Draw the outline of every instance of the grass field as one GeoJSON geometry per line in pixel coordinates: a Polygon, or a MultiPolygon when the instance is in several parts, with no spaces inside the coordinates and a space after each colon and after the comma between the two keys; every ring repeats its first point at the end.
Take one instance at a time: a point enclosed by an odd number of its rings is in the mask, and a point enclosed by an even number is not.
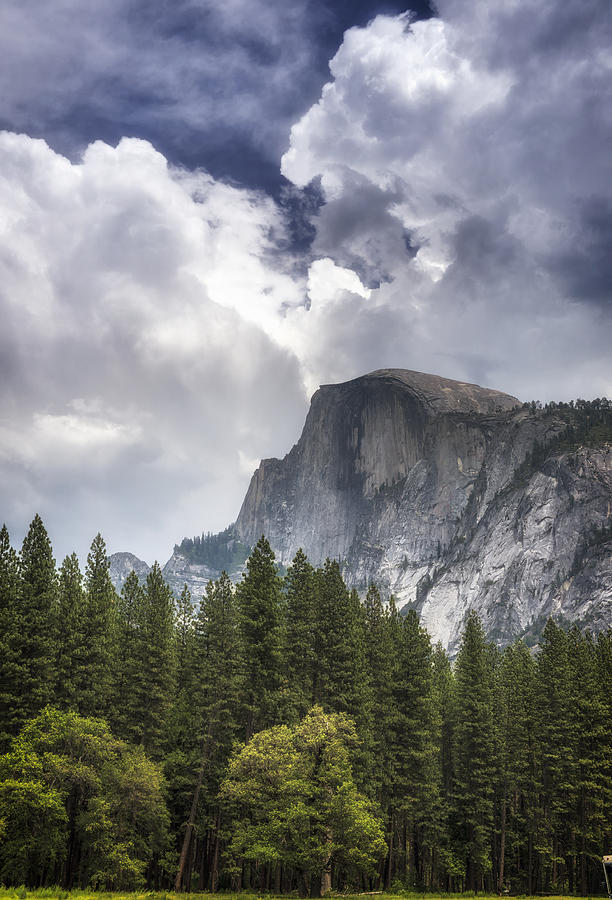
{"type": "MultiPolygon", "coordinates": [[[[51,887],[34,890],[28,890],[23,887],[6,888],[0,887],[0,900],[54,900],[206,900],[257,900],[288,900],[288,894],[278,898],[273,895],[243,892],[239,893],[223,893],[209,894],[203,893],[145,892],[114,892],[79,890],[69,891],[51,887]]],[[[437,895],[431,894],[409,893],[396,894],[392,893],[375,894],[381,900],[465,900],[477,896],[478,900],[499,900],[498,895],[475,894],[471,892],[437,895]]],[[[371,895],[357,894],[331,894],[326,896],[341,898],[345,900],[362,900],[371,895]]],[[[568,900],[569,895],[560,895],[556,897],[547,895],[546,900],[568,900]]],[[[542,897],[529,898],[522,894],[521,900],[542,900],[542,897]]]]}

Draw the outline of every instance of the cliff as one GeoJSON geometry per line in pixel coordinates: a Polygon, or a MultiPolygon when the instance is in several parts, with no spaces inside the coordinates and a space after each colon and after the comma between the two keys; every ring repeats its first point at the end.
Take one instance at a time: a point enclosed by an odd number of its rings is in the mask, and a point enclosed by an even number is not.
{"type": "Polygon", "coordinates": [[[301,546],[315,565],[328,556],[343,560],[347,582],[363,590],[371,579],[403,603],[416,607],[432,636],[453,651],[468,609],[478,610],[490,636],[502,644],[519,634],[537,633],[539,625],[548,614],[597,628],[606,625],[612,582],[609,527],[612,492],[612,451],[601,435],[595,446],[564,449],[556,445],[569,426],[566,412],[522,407],[517,399],[500,392],[411,371],[390,369],[378,371],[343,384],[322,386],[314,395],[301,437],[284,460],[263,460],[253,477],[236,523],[236,534],[250,546],[265,532],[282,563],[288,564],[301,546]],[[530,461],[535,448],[557,446],[536,464],[530,461]]]}

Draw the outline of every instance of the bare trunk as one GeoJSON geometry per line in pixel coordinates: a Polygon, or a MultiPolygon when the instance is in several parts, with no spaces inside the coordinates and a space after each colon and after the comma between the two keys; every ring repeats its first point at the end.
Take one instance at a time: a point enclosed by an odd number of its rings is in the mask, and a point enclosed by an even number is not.
{"type": "Polygon", "coordinates": [[[218,883],[219,853],[219,846],[220,840],[219,836],[221,820],[220,810],[217,815],[215,834],[215,842],[212,862],[210,882],[210,888],[212,892],[216,892],[218,883]]]}
{"type": "Polygon", "coordinates": [[[212,741],[212,727],[210,723],[202,744],[201,761],[197,782],[195,788],[188,822],[183,842],[175,883],[175,891],[180,892],[182,887],[183,876],[187,859],[191,838],[194,828],[199,797],[212,741]]]}
{"type": "Polygon", "coordinates": [[[504,876],[505,853],[506,833],[506,802],[505,791],[502,803],[501,825],[500,844],[500,855],[498,881],[498,893],[503,894],[504,876]]]}
{"type": "MultiPolygon", "coordinates": [[[[332,861],[330,852],[328,852],[327,859],[321,875],[320,888],[320,896],[323,896],[331,891],[332,886],[331,879],[331,869],[332,861]]],[[[332,834],[330,830],[328,830],[326,836],[326,843],[329,848],[332,844],[332,834]]]]}

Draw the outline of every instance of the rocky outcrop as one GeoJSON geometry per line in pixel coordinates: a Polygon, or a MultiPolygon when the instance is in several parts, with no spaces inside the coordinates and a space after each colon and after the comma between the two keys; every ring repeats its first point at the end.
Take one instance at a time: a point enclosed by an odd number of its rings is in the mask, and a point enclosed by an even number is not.
{"type": "Polygon", "coordinates": [[[109,558],[109,574],[112,582],[116,590],[120,592],[127,577],[131,571],[135,571],[141,583],[144,583],[151,567],[133,554],[128,552],[119,552],[112,554],[109,558]]]}
{"type": "Polygon", "coordinates": [[[607,624],[612,566],[604,532],[609,522],[612,481],[610,445],[553,453],[540,467],[524,468],[532,448],[550,444],[569,427],[563,415],[520,405],[516,398],[476,386],[404,370],[381,370],[343,384],[322,386],[314,396],[300,440],[283,460],[264,459],[254,475],[236,523],[237,535],[250,546],[265,532],[282,563],[288,564],[300,546],[316,565],[328,555],[343,560],[347,581],[362,590],[372,579],[403,604],[416,607],[433,637],[454,651],[467,610],[477,609],[491,637],[502,644],[520,633],[534,633],[548,614],[597,627],[607,624]]]}

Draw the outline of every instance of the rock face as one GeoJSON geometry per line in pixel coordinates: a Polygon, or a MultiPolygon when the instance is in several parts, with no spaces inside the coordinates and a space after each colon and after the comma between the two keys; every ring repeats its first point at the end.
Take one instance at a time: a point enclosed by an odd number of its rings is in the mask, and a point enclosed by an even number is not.
{"type": "Polygon", "coordinates": [[[111,581],[118,592],[120,592],[127,577],[133,569],[141,582],[144,583],[151,567],[145,562],[141,560],[133,554],[128,552],[118,552],[109,557],[110,566],[109,571],[111,581]]]}
{"type": "Polygon", "coordinates": [[[517,477],[521,464],[536,445],[548,444],[568,428],[563,416],[521,405],[514,396],[408,370],[381,370],[343,384],[322,386],[314,395],[301,438],[285,458],[263,460],[252,479],[236,523],[236,534],[250,546],[265,532],[282,563],[288,564],[301,546],[315,565],[328,556],[343,560],[347,581],[362,590],[371,579],[401,602],[419,609],[424,626],[453,653],[467,612],[473,608],[481,615],[490,636],[501,643],[533,630],[551,613],[598,628],[608,624],[612,582],[610,546],[599,533],[609,525],[612,493],[612,451],[609,444],[553,454],[540,468],[517,477]]]}

